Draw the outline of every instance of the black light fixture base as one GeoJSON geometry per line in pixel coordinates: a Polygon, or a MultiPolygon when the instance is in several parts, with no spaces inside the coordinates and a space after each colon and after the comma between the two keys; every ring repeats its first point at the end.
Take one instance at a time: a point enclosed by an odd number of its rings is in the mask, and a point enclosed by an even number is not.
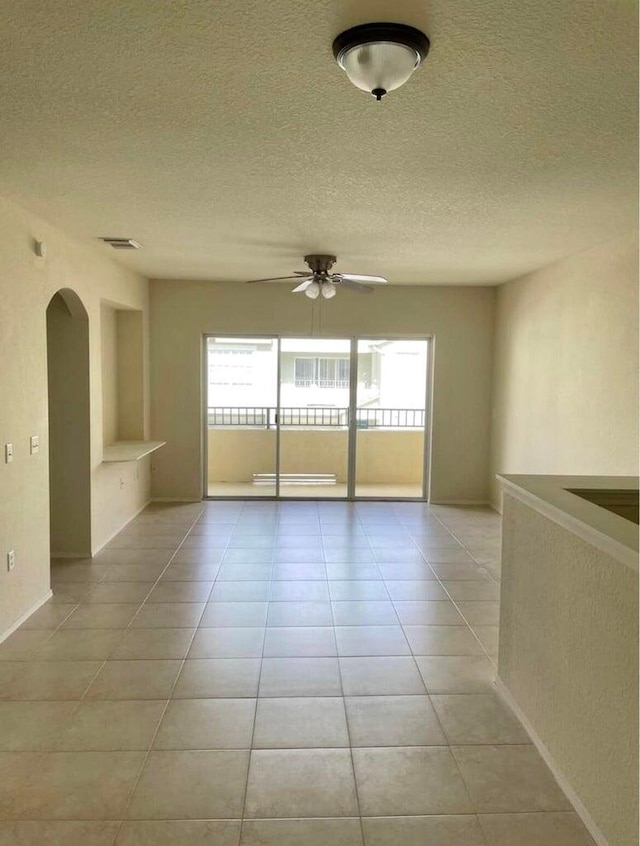
{"type": "Polygon", "coordinates": [[[423,32],[409,25],[389,22],[376,22],[355,26],[339,34],[334,40],[332,49],[335,58],[339,63],[342,56],[346,51],[362,44],[374,42],[388,42],[402,44],[415,50],[422,62],[429,52],[430,44],[429,39],[423,32]]]}

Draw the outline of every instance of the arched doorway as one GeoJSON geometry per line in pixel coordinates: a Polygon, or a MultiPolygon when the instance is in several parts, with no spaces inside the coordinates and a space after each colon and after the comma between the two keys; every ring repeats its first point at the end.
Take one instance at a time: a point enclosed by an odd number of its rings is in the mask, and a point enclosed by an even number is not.
{"type": "Polygon", "coordinates": [[[51,557],[82,557],[91,555],[90,414],[89,371],[89,332],[88,315],[79,297],[70,289],[61,289],[52,298],[47,308],[47,361],[48,383],[50,528],[51,557]]]}

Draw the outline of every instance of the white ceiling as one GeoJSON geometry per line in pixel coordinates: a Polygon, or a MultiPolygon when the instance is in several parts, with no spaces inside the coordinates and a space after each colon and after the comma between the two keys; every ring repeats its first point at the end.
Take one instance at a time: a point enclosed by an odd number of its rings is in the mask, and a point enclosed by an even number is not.
{"type": "Polygon", "coordinates": [[[145,244],[136,254],[108,254],[151,277],[237,280],[304,269],[301,258],[306,252],[337,252],[339,271],[386,274],[394,283],[497,283],[621,234],[634,224],[636,200],[637,8],[630,0],[266,0],[62,0],[4,0],[0,6],[0,191],[79,236],[127,235],[145,244]],[[429,34],[433,48],[425,64],[406,85],[379,104],[352,86],[331,58],[332,37],[350,25],[385,18],[412,24],[429,34]]]}

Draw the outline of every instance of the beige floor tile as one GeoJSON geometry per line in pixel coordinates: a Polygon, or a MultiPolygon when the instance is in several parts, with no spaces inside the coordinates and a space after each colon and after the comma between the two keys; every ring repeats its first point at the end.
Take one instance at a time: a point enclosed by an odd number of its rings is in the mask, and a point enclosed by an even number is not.
{"type": "Polygon", "coordinates": [[[221,566],[217,576],[218,581],[254,581],[270,580],[273,572],[273,566],[270,564],[242,564],[234,563],[232,564],[224,564],[221,566]]]}
{"type": "Polygon", "coordinates": [[[15,668],[13,677],[0,684],[0,700],[80,700],[102,665],[102,661],[52,662],[37,662],[33,661],[29,663],[0,665],[0,674],[3,666],[15,668]]]}
{"type": "Polygon", "coordinates": [[[453,751],[473,800],[476,812],[483,813],[553,811],[572,810],[569,803],[541,758],[533,746],[463,746],[453,747],[453,751]]]}
{"type": "Polygon", "coordinates": [[[264,657],[314,657],[333,656],[337,654],[335,637],[333,627],[272,627],[267,629],[264,645],[264,657]]]}
{"type": "Polygon", "coordinates": [[[429,694],[448,693],[479,693],[494,692],[494,682],[496,675],[496,669],[486,657],[464,656],[419,656],[415,659],[429,694]]]}
{"type": "Polygon", "coordinates": [[[183,564],[215,567],[219,569],[224,552],[224,548],[192,548],[180,548],[176,553],[172,561],[173,564],[183,564]]]}
{"type": "Polygon", "coordinates": [[[67,723],[76,706],[76,702],[0,702],[0,751],[41,751],[53,749],[57,738],[67,723]]]}
{"type": "Polygon", "coordinates": [[[348,601],[389,600],[389,595],[384,584],[380,579],[371,581],[363,580],[333,580],[329,581],[329,589],[332,601],[348,601]]]}
{"type": "MultiPolygon", "coordinates": [[[[446,816],[426,816],[381,818],[368,818],[363,820],[366,846],[478,846],[488,846],[477,819],[474,815],[448,815],[446,816]]],[[[521,846],[514,842],[509,846],[521,846]]]]}
{"type": "Polygon", "coordinates": [[[312,626],[332,626],[334,622],[330,603],[321,601],[315,602],[299,602],[292,601],[288,602],[270,602],[268,608],[267,627],[286,627],[297,626],[301,627],[312,626]]]}
{"type": "Polygon", "coordinates": [[[219,628],[202,628],[196,631],[189,653],[189,659],[220,658],[256,658],[262,656],[265,629],[261,627],[223,627],[219,628]]]}
{"type": "Polygon", "coordinates": [[[146,564],[159,565],[166,565],[172,557],[174,551],[163,549],[106,549],[102,551],[92,560],[101,564],[108,564],[113,565],[118,564],[127,565],[131,564],[136,565],[146,564]]]}
{"type": "Polygon", "coordinates": [[[318,817],[354,816],[358,813],[355,786],[349,749],[320,749],[288,750],[260,750],[252,751],[245,808],[245,818],[318,817]]]}
{"type": "MultiPolygon", "coordinates": [[[[23,784],[28,780],[43,758],[43,754],[38,752],[0,752],[0,820],[6,819],[11,816],[15,799],[19,794],[23,784]]],[[[7,834],[6,846],[13,846],[13,842],[7,834]]],[[[5,845],[0,837],[0,844],[5,845]]]]}
{"type": "Polygon", "coordinates": [[[385,626],[336,626],[335,630],[338,649],[338,654],[342,656],[383,656],[388,655],[395,656],[410,655],[411,651],[401,627],[389,625],[385,626]]]}
{"type": "Polygon", "coordinates": [[[147,628],[193,628],[197,627],[205,607],[205,603],[145,603],[130,624],[132,629],[147,628]]]}
{"type": "Polygon", "coordinates": [[[76,606],[75,604],[54,603],[50,600],[37,611],[20,627],[21,631],[33,629],[55,629],[69,616],[76,606]]]}
{"type": "Polygon", "coordinates": [[[227,601],[260,601],[258,602],[268,601],[271,588],[271,581],[260,581],[251,582],[243,581],[234,581],[216,582],[210,596],[210,602],[227,601]]]}
{"type": "Polygon", "coordinates": [[[165,707],[165,701],[141,701],[88,701],[82,702],[55,743],[55,749],[59,751],[115,751],[144,750],[149,749],[165,707]]]}
{"type": "Polygon", "coordinates": [[[527,734],[517,720],[501,702],[495,694],[450,694],[446,695],[431,695],[432,702],[450,744],[528,744],[530,740],[527,734]]]}
{"type": "Polygon", "coordinates": [[[345,699],[351,743],[354,747],[412,746],[429,746],[447,744],[446,740],[428,696],[412,695],[414,696],[381,696],[349,697],[345,699]]]}
{"type": "Polygon", "coordinates": [[[105,550],[122,549],[162,549],[175,550],[183,538],[182,533],[177,533],[173,532],[169,533],[137,534],[123,531],[113,540],[106,546],[105,550]]]}
{"type": "Polygon", "coordinates": [[[238,819],[241,815],[249,761],[249,751],[153,751],[149,756],[131,802],[127,815],[129,819],[238,819]]]}
{"type": "Polygon", "coordinates": [[[260,627],[266,625],[268,602],[229,602],[209,602],[200,621],[200,627],[260,627]]]}
{"type": "Polygon", "coordinates": [[[48,641],[34,653],[34,658],[41,661],[67,661],[104,660],[108,658],[115,649],[122,637],[122,630],[92,629],[79,631],[58,629],[48,641]]]}
{"type": "Polygon", "coordinates": [[[462,580],[479,581],[483,581],[487,579],[488,575],[485,570],[474,562],[470,560],[465,563],[443,563],[437,559],[441,556],[437,553],[432,553],[430,557],[430,565],[433,570],[441,580],[447,580],[458,581],[462,580]]]}
{"type": "Polygon", "coordinates": [[[182,563],[174,561],[166,568],[160,580],[161,582],[172,581],[205,581],[212,582],[216,579],[219,569],[220,564],[210,564],[182,563]]]}
{"type": "Polygon", "coordinates": [[[347,657],[340,659],[340,668],[345,696],[425,694],[425,688],[413,658],[409,657],[347,657]]]}
{"type": "Polygon", "coordinates": [[[304,580],[308,581],[319,580],[326,580],[327,576],[324,563],[318,563],[288,564],[278,563],[273,568],[272,576],[273,580],[278,581],[304,580]]]}
{"type": "Polygon", "coordinates": [[[176,698],[223,698],[257,697],[259,684],[261,659],[209,659],[189,660],[185,662],[173,695],[176,698]]]}
{"type": "Polygon", "coordinates": [[[100,700],[167,699],[170,695],[182,664],[180,660],[159,660],[149,661],[139,660],[127,661],[107,661],[87,692],[86,698],[100,700]]]}
{"type": "Polygon", "coordinates": [[[482,655],[483,651],[478,642],[466,626],[430,626],[405,626],[404,630],[414,655],[455,656],[467,656],[482,655]]]}
{"type": "Polygon", "coordinates": [[[259,692],[259,697],[270,697],[341,696],[341,689],[338,659],[331,657],[321,657],[303,658],[290,657],[286,658],[263,658],[259,692]]]}
{"type": "Polygon", "coordinates": [[[21,661],[30,660],[37,650],[53,636],[52,630],[24,630],[20,629],[13,634],[0,644],[0,661],[21,661]]]}
{"type": "Polygon", "coordinates": [[[238,846],[241,824],[240,820],[176,820],[172,821],[148,821],[124,822],[115,846],[238,846]]]}
{"type": "Polygon", "coordinates": [[[490,846],[552,846],[595,846],[594,842],[576,814],[572,812],[547,813],[532,813],[485,815],[480,816],[480,822],[486,834],[490,846]]]}
{"type": "Polygon", "coordinates": [[[348,601],[333,601],[332,606],[335,626],[354,626],[373,625],[377,626],[388,625],[399,626],[399,621],[392,603],[388,600],[352,600],[348,601]]]}
{"type": "Polygon", "coordinates": [[[150,564],[120,564],[111,566],[105,575],[104,582],[147,582],[157,580],[165,568],[167,564],[150,564]]]}
{"type": "Polygon", "coordinates": [[[75,561],[75,560],[52,562],[51,567],[51,579],[52,583],[60,584],[71,583],[97,583],[104,579],[109,569],[106,563],[98,563],[98,559],[85,559],[87,560],[75,561]]]}
{"type": "Polygon", "coordinates": [[[330,846],[363,846],[360,822],[358,818],[344,818],[342,819],[331,819],[247,820],[243,822],[240,846],[330,846]]]}
{"type": "Polygon", "coordinates": [[[13,822],[0,822],[0,846],[112,846],[120,825],[120,822],[101,821],[97,822],[61,821],[15,821],[13,822]]]}
{"type": "Polygon", "coordinates": [[[395,601],[394,606],[400,622],[404,625],[462,625],[464,621],[452,602],[448,600],[437,600],[427,601],[417,600],[415,601],[395,601]]]}
{"type": "Polygon", "coordinates": [[[499,623],[499,603],[488,601],[469,601],[459,600],[457,604],[461,612],[467,621],[471,626],[482,625],[497,626],[499,623]]]}
{"type": "Polygon", "coordinates": [[[388,592],[392,600],[407,601],[417,601],[446,600],[449,598],[444,590],[437,581],[396,580],[390,580],[386,579],[385,584],[388,592]]]}
{"type": "Polygon", "coordinates": [[[247,749],[251,748],[251,743],[256,703],[254,699],[174,699],[169,704],[154,743],[154,749],[169,750],[247,749]]]}
{"type": "Polygon", "coordinates": [[[404,564],[400,563],[390,564],[378,564],[379,570],[384,580],[397,580],[436,581],[436,577],[432,569],[424,561],[421,563],[414,563],[404,564]]]}
{"type": "Polygon", "coordinates": [[[157,585],[150,593],[147,601],[151,603],[159,603],[206,602],[213,586],[213,582],[198,581],[161,581],[157,585]]]}
{"type": "Polygon", "coordinates": [[[140,607],[137,603],[123,604],[106,604],[79,604],[76,609],[62,624],[61,629],[119,629],[127,627],[140,607]]]}
{"type": "Polygon", "coordinates": [[[398,747],[394,748],[366,748],[352,749],[361,812],[362,816],[380,816],[426,814],[463,814],[472,812],[472,805],[450,749],[443,747],[398,747]]]}
{"type": "Polygon", "coordinates": [[[16,796],[11,816],[18,819],[118,820],[123,818],[128,800],[142,766],[146,752],[54,752],[46,755],[38,765],[37,770],[16,796]]]}
{"type": "Polygon", "coordinates": [[[380,571],[377,565],[373,562],[369,564],[359,563],[328,563],[326,566],[327,579],[333,581],[345,581],[356,580],[373,581],[382,579],[380,571]]]}
{"type": "Polygon", "coordinates": [[[315,697],[311,698],[265,698],[258,700],[253,744],[253,748],[316,748],[349,747],[349,739],[344,706],[342,698],[315,697]]]}
{"type": "Polygon", "coordinates": [[[189,649],[195,629],[183,628],[163,629],[152,628],[148,629],[130,629],[126,631],[112,655],[112,660],[128,660],[181,659],[185,657],[189,649]]]}
{"type": "Polygon", "coordinates": [[[18,675],[16,674],[23,672],[25,668],[29,666],[29,662],[0,662],[0,699],[5,698],[15,698],[4,695],[5,688],[12,679],[18,675]]]}
{"type": "Polygon", "coordinates": [[[499,637],[499,633],[498,626],[482,625],[476,625],[472,627],[474,633],[488,654],[493,657],[497,657],[498,653],[499,637]]]}
{"type": "Polygon", "coordinates": [[[329,598],[329,593],[326,581],[277,581],[272,584],[270,595],[270,601],[327,601],[329,598]]]}
{"type": "Polygon", "coordinates": [[[491,580],[488,579],[484,581],[459,581],[449,580],[443,581],[444,586],[451,597],[455,600],[488,601],[499,601],[500,597],[500,586],[491,580]]]}
{"type": "Polygon", "coordinates": [[[59,583],[50,585],[54,596],[48,601],[52,604],[74,604],[84,601],[94,586],[90,583],[59,583]]]}
{"type": "Polygon", "coordinates": [[[152,588],[155,582],[110,582],[100,584],[93,587],[85,597],[80,601],[88,603],[139,603],[143,602],[152,588]]]}

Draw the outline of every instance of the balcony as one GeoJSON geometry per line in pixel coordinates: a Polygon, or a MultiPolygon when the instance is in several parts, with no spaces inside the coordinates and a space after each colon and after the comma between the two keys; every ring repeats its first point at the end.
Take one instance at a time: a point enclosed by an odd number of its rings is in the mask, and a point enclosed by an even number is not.
{"type": "MultiPolygon", "coordinates": [[[[265,484],[264,479],[276,473],[276,443],[278,423],[280,427],[280,495],[285,496],[347,497],[349,409],[330,407],[253,407],[217,406],[208,408],[208,492],[210,496],[266,496],[275,494],[275,485],[265,484]],[[308,478],[314,475],[318,477],[317,484],[308,478]],[[304,477],[304,482],[296,481],[296,477],[304,477]],[[327,477],[336,480],[327,484],[327,477]]],[[[417,409],[387,408],[358,408],[356,412],[356,496],[422,497],[425,411],[417,409]]]]}

